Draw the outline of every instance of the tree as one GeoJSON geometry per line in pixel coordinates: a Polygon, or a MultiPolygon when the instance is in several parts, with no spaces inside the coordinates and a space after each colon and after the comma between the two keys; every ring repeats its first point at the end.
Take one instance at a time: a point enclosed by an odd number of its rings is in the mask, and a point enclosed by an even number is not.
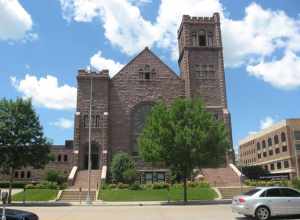
{"type": "Polygon", "coordinates": [[[61,185],[67,181],[67,180],[66,176],[59,171],[54,170],[50,170],[46,172],[45,176],[45,180],[50,182],[54,182],[58,184],[59,185],[61,185]]]}
{"type": "Polygon", "coordinates": [[[249,166],[241,167],[240,169],[245,176],[250,179],[260,179],[260,177],[266,176],[270,174],[270,172],[262,167],[263,166],[256,165],[258,166],[249,166]]]}
{"type": "Polygon", "coordinates": [[[215,167],[225,163],[225,155],[230,146],[227,133],[223,123],[214,119],[212,115],[205,110],[201,101],[197,100],[176,99],[169,107],[161,102],[154,106],[146,122],[144,129],[139,137],[138,142],[142,158],[148,162],[162,162],[175,173],[183,178],[184,184],[184,201],[187,202],[187,180],[191,175],[194,168],[215,167]]]}
{"type": "Polygon", "coordinates": [[[9,201],[11,201],[11,192],[14,179],[14,170],[30,166],[34,168],[43,168],[45,164],[47,164],[49,160],[50,145],[44,136],[42,127],[40,124],[39,119],[32,106],[31,100],[25,100],[18,98],[16,101],[4,99],[0,100],[0,170],[9,176],[9,201]]]}
{"type": "Polygon", "coordinates": [[[120,153],[115,154],[112,161],[111,166],[111,171],[112,177],[115,182],[123,182],[123,183],[127,182],[128,178],[130,179],[129,175],[130,176],[134,172],[132,171],[127,172],[129,171],[127,170],[135,170],[135,166],[134,162],[130,156],[126,153],[122,152],[118,152],[120,153]]]}

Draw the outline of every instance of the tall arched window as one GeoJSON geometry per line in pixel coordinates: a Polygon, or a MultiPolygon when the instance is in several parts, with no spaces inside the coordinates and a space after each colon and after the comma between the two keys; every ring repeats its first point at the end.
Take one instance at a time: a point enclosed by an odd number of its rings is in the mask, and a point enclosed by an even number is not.
{"type": "Polygon", "coordinates": [[[198,45],[197,42],[197,33],[196,32],[192,32],[192,46],[197,46],[198,45]]]}
{"type": "Polygon", "coordinates": [[[200,30],[198,36],[199,46],[206,46],[206,34],[204,30],[200,30]]]}
{"type": "Polygon", "coordinates": [[[278,135],[275,135],[274,138],[274,143],[277,144],[279,143],[279,140],[278,135]]]}
{"type": "Polygon", "coordinates": [[[286,140],[286,136],[284,132],[282,132],[281,135],[281,142],[285,142],[286,140]]]}
{"type": "Polygon", "coordinates": [[[208,46],[211,47],[213,46],[213,36],[212,32],[208,32],[208,46]]]}
{"type": "Polygon", "coordinates": [[[147,117],[150,112],[153,105],[152,103],[143,103],[139,105],[133,110],[132,117],[132,145],[133,154],[136,155],[138,154],[138,146],[137,141],[138,137],[142,131],[144,127],[147,117]]]}

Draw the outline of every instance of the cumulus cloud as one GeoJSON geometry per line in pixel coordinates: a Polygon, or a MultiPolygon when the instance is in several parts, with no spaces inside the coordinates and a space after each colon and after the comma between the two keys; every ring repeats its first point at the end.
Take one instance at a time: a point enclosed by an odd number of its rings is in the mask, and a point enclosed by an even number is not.
{"type": "MultiPolygon", "coordinates": [[[[300,49],[300,19],[289,17],[284,11],[267,9],[262,8],[259,4],[252,3],[245,8],[245,14],[243,18],[238,20],[230,17],[219,0],[188,0],[184,1],[180,0],[161,0],[156,19],[152,21],[145,19],[141,13],[137,0],[113,0],[109,1],[99,0],[60,0],[64,18],[70,21],[83,22],[90,22],[94,19],[99,19],[103,26],[105,36],[112,45],[119,47],[121,51],[129,55],[133,55],[146,46],[155,46],[159,48],[163,48],[170,52],[171,56],[174,60],[178,58],[177,31],[183,14],[188,14],[192,16],[210,16],[215,12],[219,12],[221,19],[224,52],[225,56],[225,67],[238,67],[242,65],[255,65],[261,60],[266,60],[271,57],[275,51],[279,49],[291,51],[296,56],[300,49]]],[[[295,86],[287,83],[286,87],[291,87],[295,86]]]]}
{"type": "Polygon", "coordinates": [[[65,129],[69,129],[73,127],[73,120],[72,120],[65,118],[59,118],[57,121],[49,123],[51,124],[49,125],[55,126],[59,128],[65,129]]]}
{"type": "Polygon", "coordinates": [[[98,70],[108,69],[110,77],[113,77],[124,65],[111,59],[108,59],[102,56],[102,52],[100,51],[97,52],[97,53],[93,55],[90,59],[90,65],[94,68],[98,70]]]}
{"type": "Polygon", "coordinates": [[[33,102],[38,105],[46,108],[62,110],[63,109],[74,109],[76,106],[76,101],[77,89],[68,85],[59,86],[58,79],[54,76],[48,75],[45,77],[37,78],[36,76],[27,74],[23,80],[17,80],[16,77],[11,77],[11,82],[14,87],[22,94],[24,98],[32,98],[33,102]]]}
{"type": "Polygon", "coordinates": [[[278,60],[266,61],[262,61],[258,64],[254,65],[248,65],[247,70],[250,74],[265,81],[269,83],[275,87],[283,89],[292,89],[296,88],[300,86],[300,58],[294,53],[290,51],[287,51],[282,58],[278,60]]]}
{"type": "Polygon", "coordinates": [[[18,41],[16,40],[31,41],[37,39],[37,34],[35,33],[30,32],[32,29],[33,23],[32,19],[30,15],[22,6],[19,2],[18,0],[0,0],[0,40],[7,40],[18,41]]]}
{"type": "Polygon", "coordinates": [[[274,123],[274,119],[272,117],[268,116],[267,117],[261,120],[260,123],[260,129],[262,130],[267,128],[273,125],[274,123]]]}

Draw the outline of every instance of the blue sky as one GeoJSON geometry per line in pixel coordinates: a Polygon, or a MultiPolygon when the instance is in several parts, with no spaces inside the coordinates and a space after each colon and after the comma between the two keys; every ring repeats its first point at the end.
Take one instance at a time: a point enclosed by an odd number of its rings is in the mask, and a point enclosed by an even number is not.
{"type": "Polygon", "coordinates": [[[182,14],[189,14],[195,16],[211,16],[216,10],[221,14],[228,102],[232,117],[233,137],[235,147],[241,138],[283,119],[300,117],[299,103],[300,97],[300,3],[296,0],[234,1],[230,0],[164,0],[160,1],[152,0],[91,0],[87,1],[75,0],[53,0],[43,1],[21,0],[2,0],[0,4],[0,97],[12,98],[21,97],[32,97],[46,134],[56,144],[62,144],[64,140],[73,138],[73,119],[76,96],[76,77],[78,69],[90,66],[97,69],[110,68],[112,76],[136,54],[147,45],[165,62],[178,73],[176,33],[182,14]]]}

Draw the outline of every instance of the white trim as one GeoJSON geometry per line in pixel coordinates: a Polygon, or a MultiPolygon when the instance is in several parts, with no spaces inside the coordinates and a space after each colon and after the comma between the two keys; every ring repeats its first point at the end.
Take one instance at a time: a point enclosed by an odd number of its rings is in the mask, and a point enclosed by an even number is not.
{"type": "Polygon", "coordinates": [[[242,173],[240,171],[234,164],[230,163],[229,166],[237,175],[239,177],[243,176],[242,175],[242,173]]]}

